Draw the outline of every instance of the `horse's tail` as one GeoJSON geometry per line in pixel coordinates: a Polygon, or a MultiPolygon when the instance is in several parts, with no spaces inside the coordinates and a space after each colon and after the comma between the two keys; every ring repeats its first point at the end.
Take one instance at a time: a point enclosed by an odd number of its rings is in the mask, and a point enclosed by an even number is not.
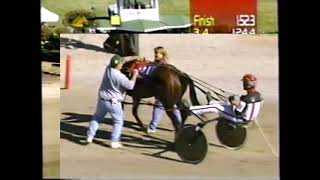
{"type": "Polygon", "coordinates": [[[186,74],[185,74],[187,77],[189,84],[189,89],[190,97],[192,105],[200,105],[199,101],[198,100],[194,84],[193,80],[186,74]]]}

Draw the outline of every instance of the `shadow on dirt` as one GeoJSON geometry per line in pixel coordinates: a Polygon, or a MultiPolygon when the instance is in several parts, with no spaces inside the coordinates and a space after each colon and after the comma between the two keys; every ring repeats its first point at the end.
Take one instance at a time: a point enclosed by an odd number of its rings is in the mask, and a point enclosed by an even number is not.
{"type": "Polygon", "coordinates": [[[99,52],[103,52],[106,53],[107,51],[105,49],[95,45],[89,44],[87,44],[83,42],[78,40],[72,39],[61,37],[60,38],[60,47],[70,48],[71,45],[74,48],[80,48],[84,49],[91,50],[99,52]]]}
{"type": "MultiPolygon", "coordinates": [[[[62,119],[61,120],[61,121],[71,123],[77,123],[90,122],[92,115],[75,113],[69,112],[65,112],[61,114],[66,116],[68,116],[62,119]]],[[[124,127],[126,128],[133,129],[137,131],[142,131],[141,127],[136,123],[135,122],[127,121],[125,119],[124,123],[124,127]]],[[[102,123],[109,124],[107,125],[112,125],[112,119],[106,117],[102,123]]],[[[174,130],[161,127],[158,127],[157,130],[160,130],[169,132],[173,132],[174,130]]]]}
{"type": "MultiPolygon", "coordinates": [[[[129,134],[124,132],[122,135],[121,141],[125,147],[128,147],[140,149],[158,149],[161,151],[154,153],[146,153],[145,151],[141,153],[145,155],[180,162],[184,162],[182,161],[162,156],[160,154],[170,151],[174,151],[174,142],[170,141],[159,138],[146,134],[141,136],[141,132],[136,135],[129,134]]],[[[67,115],[67,117],[61,119],[60,124],[60,138],[65,139],[71,142],[81,145],[87,145],[86,139],[88,127],[76,123],[80,123],[89,122],[91,119],[92,115],[74,113],[66,112],[61,115],[67,115]]],[[[111,147],[105,141],[110,139],[111,133],[110,131],[102,130],[98,130],[93,141],[94,144],[100,145],[104,147],[111,147]]],[[[124,120],[124,128],[132,129],[136,131],[141,131],[141,129],[137,123],[124,120]]],[[[112,126],[112,118],[106,118],[100,123],[104,123],[112,126]]],[[[163,130],[171,131],[167,129],[163,130]]]]}

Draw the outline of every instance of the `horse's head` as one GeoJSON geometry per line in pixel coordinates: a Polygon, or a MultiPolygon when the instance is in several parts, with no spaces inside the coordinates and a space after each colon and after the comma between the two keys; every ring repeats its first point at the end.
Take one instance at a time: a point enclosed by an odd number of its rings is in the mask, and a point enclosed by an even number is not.
{"type": "Polygon", "coordinates": [[[133,59],[125,62],[122,66],[121,71],[124,74],[129,78],[132,76],[133,69],[139,69],[140,66],[143,66],[149,63],[151,63],[151,61],[145,60],[147,59],[143,57],[141,58],[133,59]]]}

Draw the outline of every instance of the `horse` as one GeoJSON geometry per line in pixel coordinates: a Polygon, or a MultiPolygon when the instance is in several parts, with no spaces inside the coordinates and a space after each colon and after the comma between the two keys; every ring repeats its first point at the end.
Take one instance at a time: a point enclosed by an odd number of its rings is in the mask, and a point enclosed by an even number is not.
{"type": "Polygon", "coordinates": [[[138,109],[141,99],[145,98],[154,97],[160,100],[163,106],[173,125],[176,133],[183,125],[185,120],[188,116],[189,111],[184,108],[180,108],[178,107],[184,107],[183,104],[182,98],[188,86],[189,86],[190,98],[192,105],[199,105],[193,81],[187,74],[182,72],[172,65],[166,64],[156,64],[147,60],[144,58],[140,58],[136,59],[133,59],[125,62],[121,68],[121,72],[129,78],[131,77],[133,69],[137,69],[137,67],[144,67],[142,68],[150,67],[154,67],[150,74],[137,78],[136,83],[133,89],[127,91],[127,95],[131,96],[133,100],[133,104],[132,113],[141,129],[142,130],[144,129],[144,125],[138,115],[138,109]],[[177,120],[173,112],[175,105],[179,108],[181,112],[182,121],[181,125],[177,120]]]}

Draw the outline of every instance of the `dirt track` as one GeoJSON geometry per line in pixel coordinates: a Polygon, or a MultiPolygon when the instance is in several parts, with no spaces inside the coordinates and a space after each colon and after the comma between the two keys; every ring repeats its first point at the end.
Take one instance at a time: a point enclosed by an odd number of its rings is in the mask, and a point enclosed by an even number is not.
{"type": "Polygon", "coordinates": [[[43,176],[47,178],[58,178],[59,176],[60,168],[59,170],[60,164],[60,158],[59,125],[58,121],[60,112],[60,91],[59,76],[55,76],[46,74],[42,74],[42,106],[43,112],[42,110],[43,124],[43,176]]]}
{"type": "MultiPolygon", "coordinates": [[[[237,178],[277,179],[279,175],[278,140],[279,135],[278,128],[279,115],[278,108],[278,58],[277,35],[253,36],[221,35],[196,35],[192,34],[174,35],[140,35],[140,55],[152,60],[153,56],[153,47],[158,46],[164,46],[168,51],[171,62],[180,69],[198,78],[211,84],[234,93],[242,94],[240,78],[244,73],[250,72],[257,75],[259,79],[259,89],[265,100],[264,107],[259,122],[265,137],[265,139],[258,127],[250,127],[247,144],[240,150],[230,150],[220,147],[214,131],[214,124],[207,126],[204,131],[209,142],[209,151],[205,160],[197,165],[192,165],[181,162],[179,157],[173,152],[163,152],[159,158],[152,154],[165,150],[167,141],[171,142],[173,137],[172,126],[167,117],[162,120],[158,132],[149,136],[143,132],[135,131],[135,121],[132,115],[130,106],[125,106],[125,127],[123,133],[123,143],[125,147],[119,150],[113,150],[108,147],[109,142],[108,138],[111,131],[109,115],[101,125],[94,143],[88,146],[82,145],[91,116],[95,109],[97,93],[104,70],[112,54],[103,53],[102,44],[107,35],[71,34],[62,37],[69,37],[82,42],[81,46],[74,49],[61,48],[61,60],[65,59],[68,53],[72,58],[72,79],[71,90],[61,90],[60,153],[60,178],[95,178],[99,177],[108,178],[140,178],[148,179],[162,178],[166,179],[173,178],[191,179],[232,177],[237,178]]],[[[149,123],[151,116],[151,108],[147,106],[140,106],[139,113],[145,124],[149,123]]],[[[61,87],[63,87],[64,71],[64,61],[61,61],[61,87]]],[[[190,117],[187,122],[194,124],[198,122],[194,117],[190,117]]],[[[203,94],[199,93],[199,98],[205,103],[203,94]]]]}

